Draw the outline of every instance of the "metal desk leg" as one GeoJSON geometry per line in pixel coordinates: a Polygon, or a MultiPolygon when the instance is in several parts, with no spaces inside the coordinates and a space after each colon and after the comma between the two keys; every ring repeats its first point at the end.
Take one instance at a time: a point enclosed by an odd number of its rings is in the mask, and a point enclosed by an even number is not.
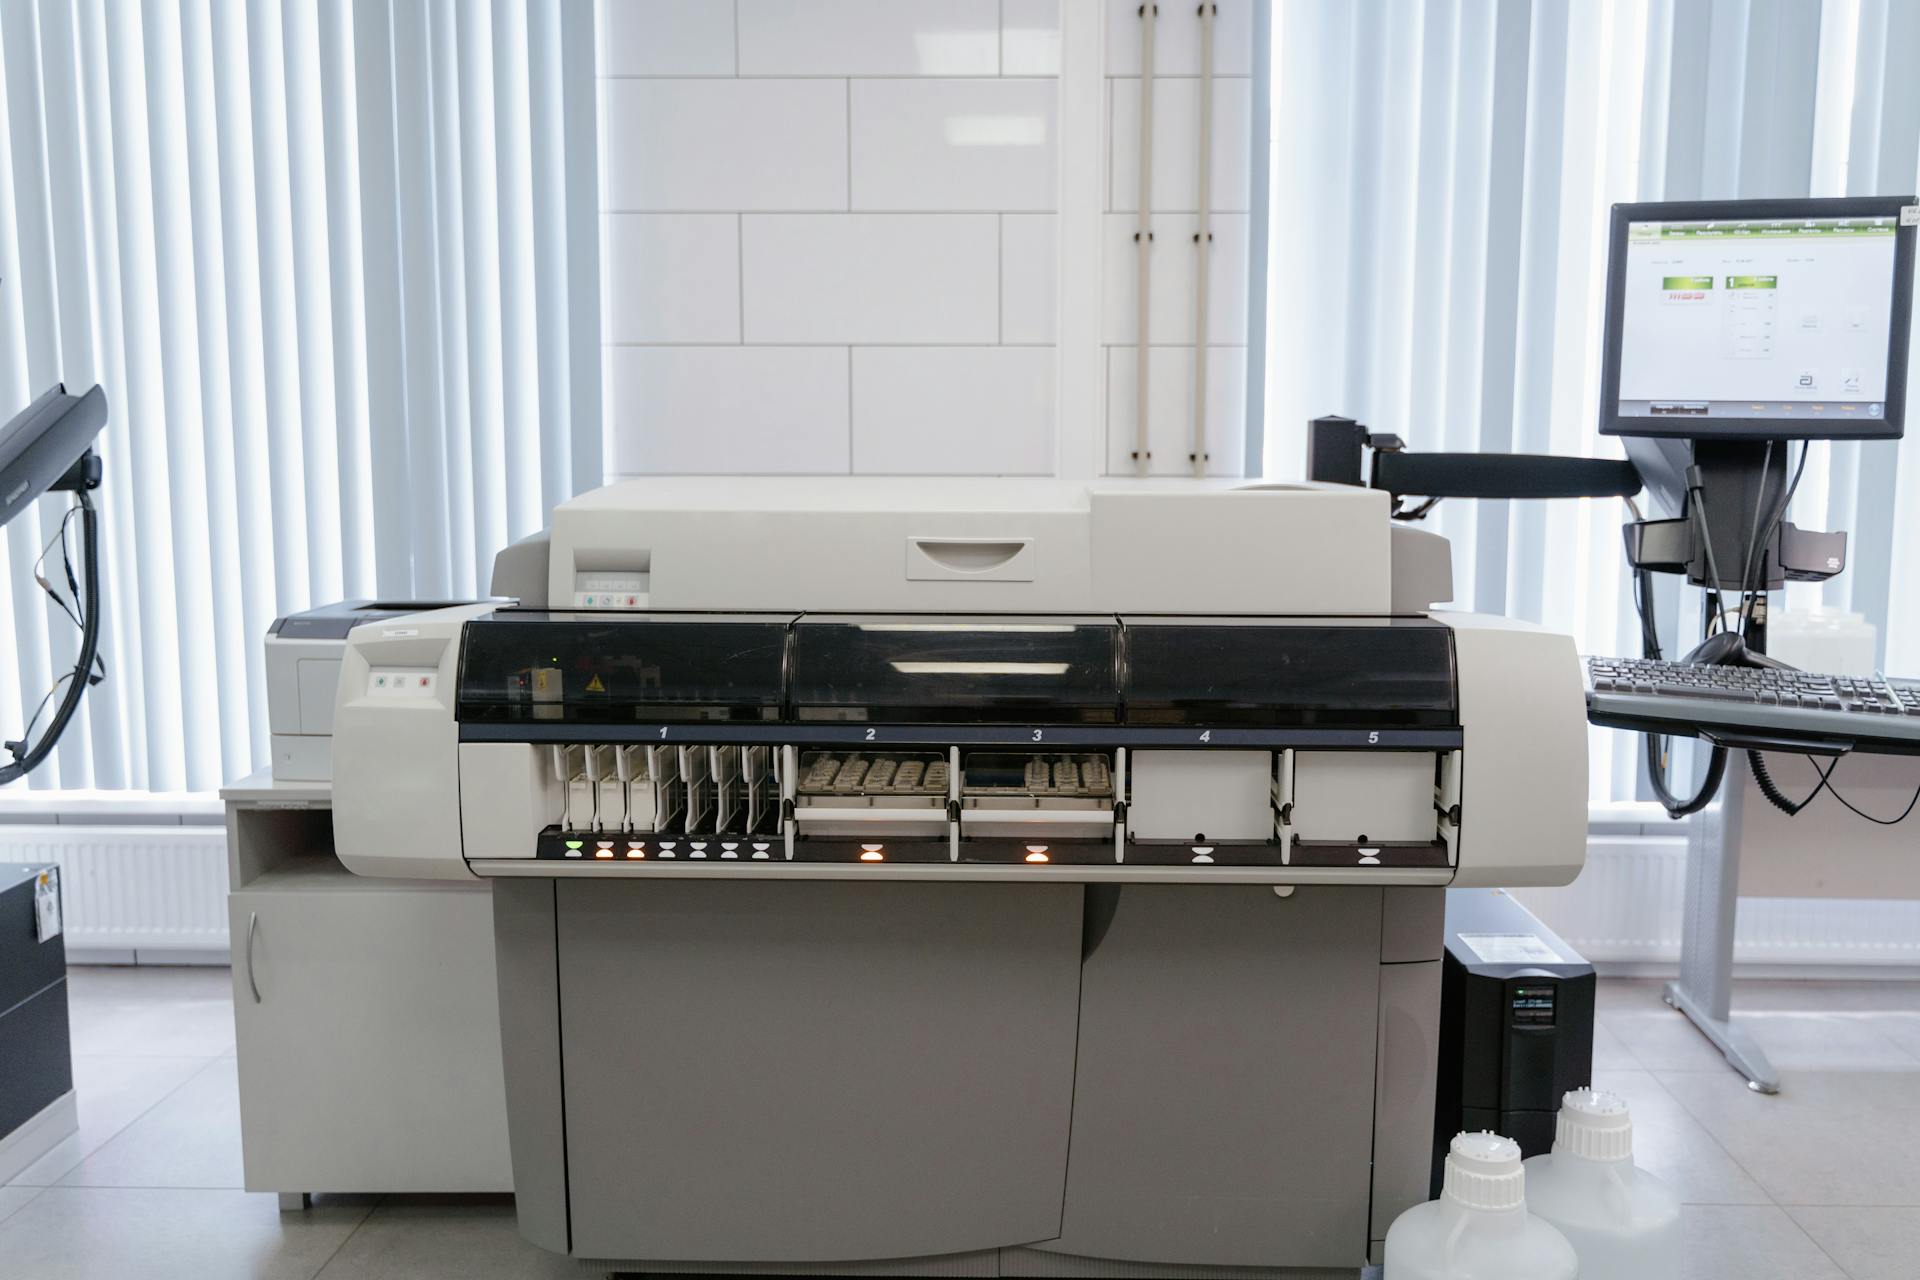
{"type": "Polygon", "coordinates": [[[1769,1095],[1779,1090],[1779,1075],[1755,1042],[1730,1020],[1730,984],[1738,895],[1742,809],[1749,781],[1743,754],[1730,761],[1719,799],[1692,821],[1689,838],[1679,980],[1666,985],[1666,1001],[1688,1017],[1748,1082],[1750,1088],[1769,1095]]]}

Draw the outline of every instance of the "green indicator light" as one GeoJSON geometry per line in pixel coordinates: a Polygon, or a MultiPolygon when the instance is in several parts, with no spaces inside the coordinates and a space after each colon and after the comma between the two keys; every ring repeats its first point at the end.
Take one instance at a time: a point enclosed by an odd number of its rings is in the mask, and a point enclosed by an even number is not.
{"type": "Polygon", "coordinates": [[[581,849],[583,846],[583,841],[577,840],[567,840],[564,845],[569,849],[581,849]]]}

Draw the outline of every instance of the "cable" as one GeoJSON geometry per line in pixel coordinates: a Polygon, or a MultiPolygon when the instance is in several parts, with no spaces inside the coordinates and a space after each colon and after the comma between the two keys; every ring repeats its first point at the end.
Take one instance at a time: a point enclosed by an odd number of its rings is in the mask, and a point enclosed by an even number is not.
{"type": "Polygon", "coordinates": [[[1774,441],[1768,440],[1765,446],[1759,484],[1759,493],[1756,498],[1746,551],[1741,570],[1741,593],[1739,603],[1741,619],[1741,635],[1745,635],[1747,630],[1749,587],[1755,551],[1762,522],[1762,511],[1766,505],[1765,498],[1771,463],[1774,441]]]}
{"type": "Polygon", "coordinates": [[[1812,757],[1806,757],[1820,777],[1810,793],[1799,802],[1791,801],[1781,792],[1760,752],[1748,751],[1749,765],[1759,790],[1777,808],[1789,816],[1795,816],[1806,808],[1824,791],[1831,795],[1837,802],[1860,818],[1877,825],[1894,826],[1906,820],[1920,804],[1920,786],[1897,818],[1880,818],[1864,812],[1841,795],[1831,780],[1839,762],[1838,756],[1823,766],[1812,757]]]}
{"type": "MultiPolygon", "coordinates": [[[[32,578],[68,619],[84,633],[84,607],[80,599],[81,590],[73,569],[71,549],[68,540],[72,521],[82,512],[78,502],[68,508],[55,533],[47,542],[33,566],[32,578]],[[64,599],[42,572],[45,561],[57,543],[62,551],[62,568],[68,592],[64,599]]],[[[88,685],[97,685],[106,678],[107,670],[104,658],[96,653],[93,668],[88,677],[88,685]]]]}
{"type": "MultiPolygon", "coordinates": [[[[1762,576],[1765,568],[1765,557],[1762,549],[1771,542],[1776,531],[1782,526],[1786,512],[1796,493],[1806,465],[1811,442],[1803,442],[1801,452],[1790,481],[1757,543],[1749,544],[1748,561],[1756,576],[1762,576]]],[[[1749,591],[1764,591],[1764,583],[1754,583],[1743,569],[1742,589],[1744,601],[1749,591]]],[[[1743,637],[1748,633],[1753,623],[1752,609],[1743,612],[1742,633],[1743,637]]]]}
{"type": "MultiPolygon", "coordinates": [[[[85,488],[76,490],[75,499],[82,527],[84,598],[80,612],[82,632],[78,659],[69,674],[56,683],[48,698],[64,683],[66,688],[43,735],[30,745],[26,737],[4,744],[14,761],[0,766],[0,787],[26,775],[46,759],[77,710],[80,699],[92,682],[88,678],[98,657],[100,594],[97,514],[85,488]]],[[[38,720],[39,710],[35,710],[34,723],[38,720]]]]}
{"type": "Polygon", "coordinates": [[[1825,766],[1815,765],[1819,778],[1811,792],[1802,800],[1795,802],[1788,799],[1772,777],[1762,753],[1756,750],[1748,750],[1747,755],[1750,769],[1757,787],[1769,802],[1789,817],[1796,816],[1813,802],[1823,790],[1828,789],[1830,776],[1839,761],[1837,757],[1825,766]]]}
{"type": "Polygon", "coordinates": [[[1878,818],[1864,812],[1845,799],[1828,781],[1824,787],[1839,803],[1857,816],[1876,825],[1891,826],[1899,824],[1914,812],[1916,806],[1920,804],[1920,787],[1917,787],[1914,795],[1898,817],[1890,819],[1878,818]]]}
{"type": "Polygon", "coordinates": [[[1665,777],[1666,768],[1655,735],[1646,733],[1645,738],[1649,782],[1656,796],[1671,818],[1680,819],[1699,812],[1707,806],[1717,792],[1724,777],[1727,760],[1727,750],[1721,747],[1712,748],[1706,773],[1699,790],[1694,796],[1684,801],[1675,796],[1667,785],[1665,777]]]}

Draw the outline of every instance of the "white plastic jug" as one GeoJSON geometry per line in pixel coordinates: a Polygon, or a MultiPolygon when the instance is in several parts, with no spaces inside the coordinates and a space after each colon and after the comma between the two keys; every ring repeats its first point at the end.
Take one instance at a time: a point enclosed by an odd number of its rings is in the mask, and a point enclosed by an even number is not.
{"type": "Polygon", "coordinates": [[[1532,1212],[1559,1228],[1579,1255],[1581,1280],[1678,1280],[1680,1273],[1679,1199],[1656,1177],[1636,1167],[1632,1158],[1632,1123],[1627,1103],[1616,1095],[1586,1089],[1565,1094],[1557,1121],[1553,1152],[1526,1161],[1528,1204],[1532,1212]]]}
{"type": "Polygon", "coordinates": [[[1512,1140],[1490,1133],[1463,1133],[1453,1138],[1445,1161],[1442,1198],[1410,1208],[1396,1219],[1386,1235],[1384,1280],[1574,1280],[1580,1274],[1574,1250],[1558,1230],[1529,1213],[1520,1148],[1512,1140]]]}

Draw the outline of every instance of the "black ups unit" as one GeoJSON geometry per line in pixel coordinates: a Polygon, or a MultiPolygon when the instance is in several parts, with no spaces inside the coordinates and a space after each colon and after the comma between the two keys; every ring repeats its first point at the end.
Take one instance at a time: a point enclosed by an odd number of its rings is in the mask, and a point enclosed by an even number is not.
{"type": "Polygon", "coordinates": [[[1444,1156],[1457,1132],[1490,1130],[1515,1140],[1527,1158],[1551,1150],[1557,1110],[1565,1092],[1591,1085],[1596,976],[1592,966],[1503,890],[1463,889],[1447,891],[1439,1066],[1437,1077],[1432,1196],[1440,1195],[1444,1156]]]}

